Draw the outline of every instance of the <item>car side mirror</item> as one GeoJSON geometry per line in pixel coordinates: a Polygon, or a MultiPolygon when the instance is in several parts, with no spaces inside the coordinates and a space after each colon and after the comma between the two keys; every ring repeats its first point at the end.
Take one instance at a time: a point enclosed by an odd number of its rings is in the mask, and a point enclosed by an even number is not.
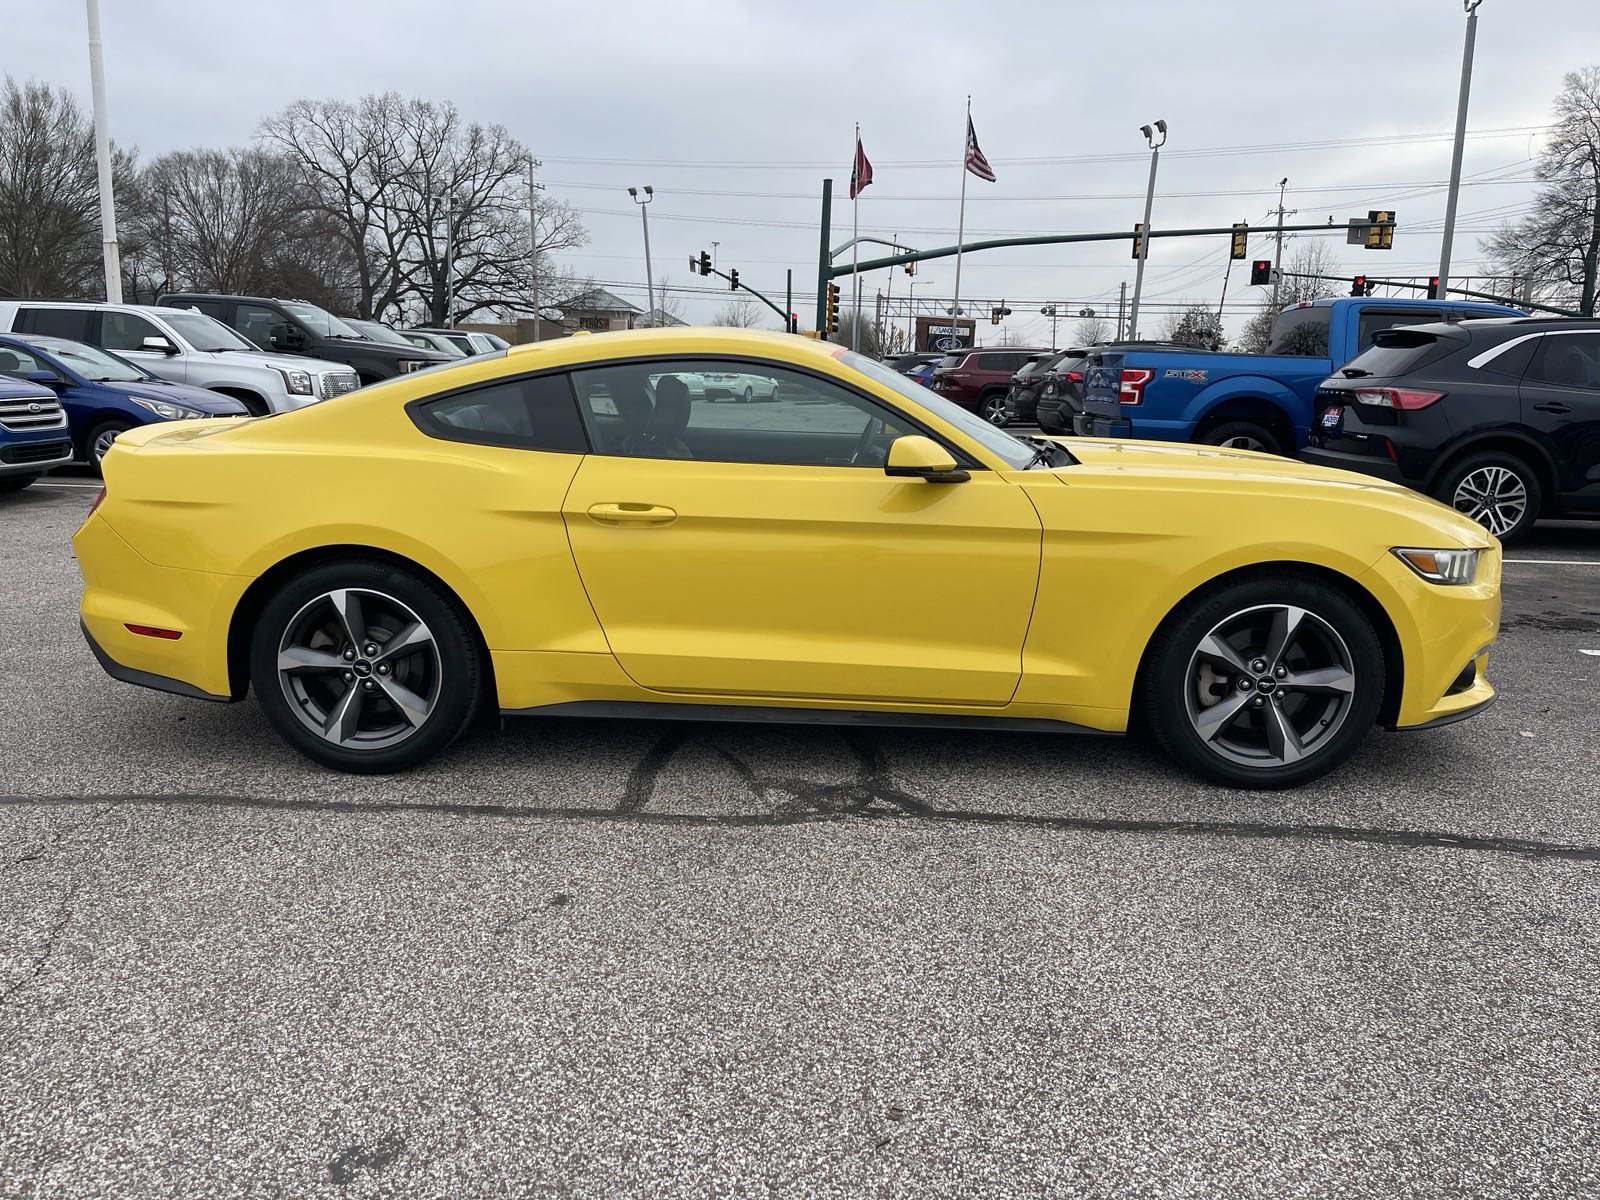
{"type": "Polygon", "coordinates": [[[894,440],[890,445],[884,469],[888,476],[921,478],[929,482],[949,483],[967,481],[970,477],[969,472],[959,466],[950,452],[932,439],[922,435],[905,435],[894,440]]]}
{"type": "Polygon", "coordinates": [[[178,351],[175,345],[165,336],[155,335],[143,337],[141,344],[141,350],[163,353],[169,355],[176,355],[178,351]]]}
{"type": "Polygon", "coordinates": [[[54,371],[43,369],[29,372],[25,377],[27,381],[44,386],[53,387],[61,384],[61,378],[54,371]]]}

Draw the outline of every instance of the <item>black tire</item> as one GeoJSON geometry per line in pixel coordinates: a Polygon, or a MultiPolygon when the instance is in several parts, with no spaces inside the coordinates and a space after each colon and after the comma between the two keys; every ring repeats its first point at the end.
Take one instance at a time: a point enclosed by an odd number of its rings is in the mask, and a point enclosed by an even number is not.
{"type": "Polygon", "coordinates": [[[746,385],[742,397],[743,403],[748,404],[752,402],[753,398],[753,390],[750,385],[746,385]]]}
{"type": "Polygon", "coordinates": [[[118,420],[107,420],[99,423],[88,431],[83,440],[79,450],[82,460],[97,474],[101,474],[100,457],[96,455],[95,448],[100,439],[108,434],[115,436],[132,427],[129,422],[118,420]]]}
{"type": "Polygon", "coordinates": [[[245,407],[248,414],[253,417],[260,417],[270,415],[272,411],[269,404],[259,395],[244,390],[217,388],[215,390],[236,400],[245,407]]]}
{"type": "Polygon", "coordinates": [[[18,492],[32,485],[41,475],[33,474],[34,475],[12,476],[0,477],[0,494],[18,492]]]}
{"type": "Polygon", "coordinates": [[[1283,454],[1283,448],[1277,436],[1265,426],[1257,422],[1245,420],[1225,421],[1209,430],[1200,438],[1202,444],[1221,447],[1228,446],[1272,454],[1283,454]]]}
{"type": "Polygon", "coordinates": [[[980,417],[998,427],[1004,427],[1010,420],[1006,405],[1006,393],[1002,391],[991,391],[980,397],[977,412],[980,417]]]}
{"type": "Polygon", "coordinates": [[[1136,716],[1175,760],[1195,773],[1226,786],[1255,790],[1300,786],[1333,770],[1354,752],[1377,719],[1385,688],[1385,662],[1379,637],[1359,606],[1335,586],[1303,575],[1286,574],[1245,580],[1202,592],[1185,603],[1163,624],[1149,647],[1136,701],[1136,716]],[[1304,612],[1284,656],[1287,677],[1267,658],[1271,648],[1252,649],[1248,626],[1259,618],[1269,627],[1278,610],[1304,612]],[[1209,636],[1229,627],[1240,631],[1223,635],[1244,670],[1234,675],[1201,649],[1209,636]],[[1300,755],[1280,755],[1271,728],[1306,726],[1293,736],[1300,755]],[[1349,691],[1313,686],[1300,690],[1293,680],[1326,681],[1343,669],[1349,691]],[[1208,739],[1199,728],[1210,721],[1216,728],[1208,739]]]}
{"type": "MultiPolygon", "coordinates": [[[[281,586],[265,604],[252,631],[249,652],[250,677],[258,702],[282,737],[303,754],[326,767],[367,775],[396,772],[416,766],[448,747],[464,732],[485,699],[487,680],[479,644],[460,605],[436,585],[407,570],[384,564],[357,561],[316,566],[281,586]],[[298,645],[300,629],[343,629],[329,607],[330,621],[317,619],[324,596],[342,590],[360,592],[363,610],[377,615],[361,620],[362,636],[380,652],[372,655],[360,646],[352,670],[368,664],[360,679],[321,669],[295,677],[306,694],[291,698],[293,683],[279,676],[279,646],[292,637],[298,645]],[[351,730],[355,744],[341,744],[312,730],[313,721],[332,710],[359,683],[369,689],[356,706],[356,723],[368,722],[370,731],[351,730]],[[383,671],[383,648],[408,624],[408,617],[420,622],[432,637],[412,656],[396,654],[391,671],[383,671]],[[429,704],[427,713],[414,722],[404,721],[402,707],[388,700],[390,684],[414,688],[412,696],[429,704]],[[396,729],[385,743],[383,729],[396,729]]],[[[321,653],[337,658],[348,639],[323,641],[321,653]]]]}
{"type": "Polygon", "coordinates": [[[1542,487],[1538,473],[1528,461],[1508,451],[1493,450],[1470,455],[1449,467],[1433,486],[1432,496],[1477,521],[1496,535],[1503,544],[1512,544],[1528,536],[1532,531],[1543,505],[1542,487]],[[1503,489],[1492,501],[1484,485],[1490,482],[1503,489]],[[1520,494],[1520,509],[1515,505],[1520,494]]]}

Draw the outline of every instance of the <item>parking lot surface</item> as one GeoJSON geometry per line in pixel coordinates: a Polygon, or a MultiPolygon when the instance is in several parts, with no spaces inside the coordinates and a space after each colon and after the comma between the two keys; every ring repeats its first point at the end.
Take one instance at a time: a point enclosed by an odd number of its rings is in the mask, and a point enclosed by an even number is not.
{"type": "Polygon", "coordinates": [[[413,775],[371,779],[323,773],[286,750],[251,703],[219,707],[126,687],[104,676],[79,637],[70,538],[95,489],[70,476],[0,501],[0,650],[0,1195],[630,1195],[1575,1196],[1600,1191],[1600,753],[1600,527],[1553,525],[1507,555],[1504,632],[1490,663],[1502,700],[1478,719],[1428,732],[1374,736],[1342,772],[1290,794],[1235,793],[1192,781],[1139,743],[1090,738],[551,720],[482,731],[413,775]]]}

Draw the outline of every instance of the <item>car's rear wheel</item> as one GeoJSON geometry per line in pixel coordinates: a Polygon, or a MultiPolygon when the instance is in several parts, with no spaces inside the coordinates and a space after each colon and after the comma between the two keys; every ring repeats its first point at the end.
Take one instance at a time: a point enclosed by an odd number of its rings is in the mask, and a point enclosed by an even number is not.
{"type": "Polygon", "coordinates": [[[981,398],[979,408],[979,413],[984,419],[997,426],[1004,426],[1010,421],[1005,392],[991,392],[981,398]]]}
{"type": "Polygon", "coordinates": [[[318,566],[285,584],[267,601],[254,628],[250,649],[250,673],[257,699],[280,734],[298,750],[323,765],[360,774],[405,770],[433,756],[461,736],[478,707],[485,683],[477,643],[458,604],[433,584],[408,571],[384,564],[356,562],[318,566]]]}
{"type": "Polygon", "coordinates": [[[83,458],[96,472],[100,471],[102,460],[111,447],[117,436],[132,426],[122,421],[105,421],[93,427],[85,437],[83,445],[83,458]]]}
{"type": "Polygon", "coordinates": [[[1542,504],[1542,490],[1537,472],[1523,459],[1507,452],[1492,451],[1468,457],[1455,465],[1442,476],[1434,490],[1435,497],[1478,522],[1506,544],[1522,539],[1532,531],[1542,504]]]}
{"type": "Polygon", "coordinates": [[[1207,431],[1201,438],[1203,444],[1227,448],[1242,449],[1273,454],[1283,453],[1277,437],[1267,428],[1255,421],[1226,421],[1207,431]]]}
{"type": "Polygon", "coordinates": [[[1178,761],[1207,778],[1235,788],[1277,788],[1299,785],[1328,773],[1352,754],[1377,718],[1385,687],[1384,659],[1377,634],[1361,609],[1340,591],[1307,577],[1286,576],[1242,581],[1199,596],[1165,624],[1151,647],[1141,683],[1141,713],[1160,743],[1178,761]]]}

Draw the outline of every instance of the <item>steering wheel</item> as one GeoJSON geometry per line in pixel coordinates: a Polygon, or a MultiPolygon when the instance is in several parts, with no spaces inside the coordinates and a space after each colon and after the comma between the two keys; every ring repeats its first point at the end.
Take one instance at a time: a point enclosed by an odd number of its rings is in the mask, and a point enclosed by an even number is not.
{"type": "Polygon", "coordinates": [[[874,441],[884,429],[884,421],[878,417],[871,417],[866,423],[848,461],[852,465],[878,465],[867,456],[872,450],[874,441]]]}

